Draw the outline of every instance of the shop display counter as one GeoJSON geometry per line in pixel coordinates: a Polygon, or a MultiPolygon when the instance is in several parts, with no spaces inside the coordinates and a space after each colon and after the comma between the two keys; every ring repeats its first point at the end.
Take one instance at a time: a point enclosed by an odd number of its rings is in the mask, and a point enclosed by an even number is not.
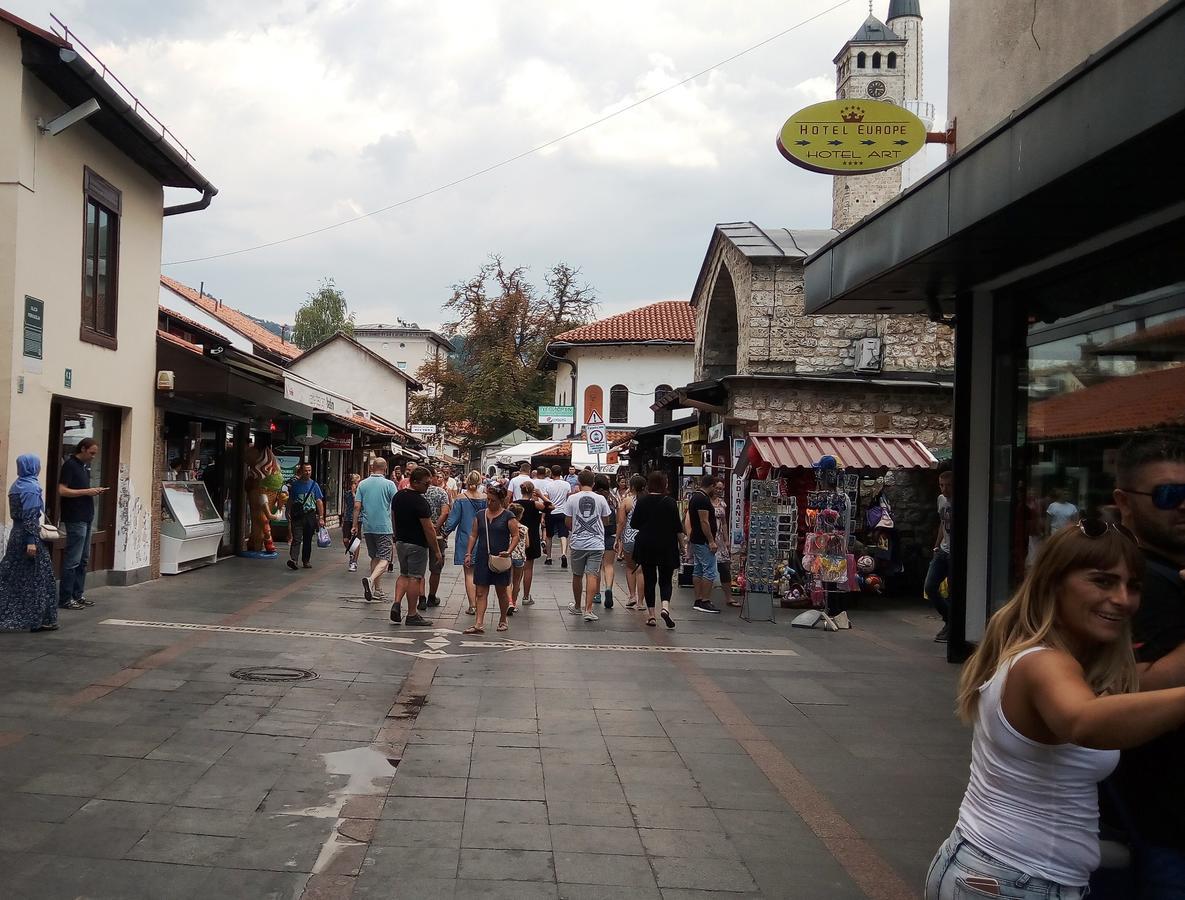
{"type": "Polygon", "coordinates": [[[204,484],[199,481],[167,481],[162,483],[162,522],[160,538],[160,570],[162,574],[178,574],[184,571],[217,562],[217,556],[225,525],[204,484]]]}

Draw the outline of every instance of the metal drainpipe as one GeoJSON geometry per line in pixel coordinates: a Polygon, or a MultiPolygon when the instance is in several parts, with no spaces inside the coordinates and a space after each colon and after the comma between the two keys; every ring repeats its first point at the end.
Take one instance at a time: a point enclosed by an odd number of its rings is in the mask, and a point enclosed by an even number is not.
{"type": "MultiPolygon", "coordinates": [[[[559,363],[565,363],[571,367],[571,379],[572,401],[574,410],[576,406],[577,370],[577,365],[575,361],[569,358],[557,356],[551,353],[549,349],[545,346],[545,355],[559,363]]],[[[574,415],[574,420],[570,427],[569,440],[575,440],[578,434],[577,429],[576,418],[574,415]]]]}
{"type": "Polygon", "coordinates": [[[175,205],[163,208],[162,216],[169,216],[204,210],[210,206],[213,198],[218,192],[216,188],[211,187],[204,190],[201,199],[188,203],[175,205]]]}

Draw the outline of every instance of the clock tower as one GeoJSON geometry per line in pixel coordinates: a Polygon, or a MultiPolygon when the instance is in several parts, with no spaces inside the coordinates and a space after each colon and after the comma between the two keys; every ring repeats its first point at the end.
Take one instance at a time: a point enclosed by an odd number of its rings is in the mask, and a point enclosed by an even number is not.
{"type": "MultiPolygon", "coordinates": [[[[837,82],[837,99],[887,102],[906,107],[916,114],[921,92],[921,23],[920,0],[890,0],[887,25],[870,13],[859,29],[834,58],[837,82]]],[[[898,194],[902,188],[902,167],[896,167],[882,172],[856,176],[834,176],[832,228],[844,230],[898,194]]]]}

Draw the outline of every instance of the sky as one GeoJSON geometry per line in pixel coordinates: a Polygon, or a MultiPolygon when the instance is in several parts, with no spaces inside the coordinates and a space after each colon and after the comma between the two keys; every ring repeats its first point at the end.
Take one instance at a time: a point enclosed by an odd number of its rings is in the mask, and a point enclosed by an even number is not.
{"type": "MultiPolygon", "coordinates": [[[[302,300],[327,276],[337,281],[359,323],[406,320],[437,327],[452,284],[469,278],[492,253],[530,269],[536,281],[557,261],[580,268],[608,315],[664,299],[688,299],[716,223],[751,220],[764,227],[829,227],[832,179],[788,164],[775,149],[775,138],[786,117],[804,105],[835,97],[833,58],[869,14],[866,0],[854,0],[682,86],[534,154],[418,200],[320,234],[256,251],[183,264],[170,263],[226,253],[321,228],[422,194],[556,138],[714,65],[841,2],[837,0],[684,0],[578,3],[567,0],[415,0],[183,0],[0,0],[9,11],[45,27],[51,11],[66,23],[188,148],[201,172],[221,190],[208,210],[166,219],[161,271],[257,316],[289,323],[302,300]]],[[[936,105],[936,130],[945,121],[948,0],[923,0],[925,97],[936,105]]],[[[944,147],[925,149],[930,167],[942,162],[944,147]]],[[[166,202],[187,202],[193,193],[169,191],[166,202]]],[[[884,18],[889,0],[873,0],[874,13],[884,18]]]]}

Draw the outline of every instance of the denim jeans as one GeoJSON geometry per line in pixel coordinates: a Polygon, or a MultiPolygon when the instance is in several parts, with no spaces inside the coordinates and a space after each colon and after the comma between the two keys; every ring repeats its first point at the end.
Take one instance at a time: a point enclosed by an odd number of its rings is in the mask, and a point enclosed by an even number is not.
{"type": "Polygon", "coordinates": [[[82,597],[84,593],[86,573],[89,565],[89,553],[92,528],[91,522],[63,522],[62,526],[66,534],[66,544],[62,566],[62,573],[59,590],[59,604],[64,604],[82,597]]]}
{"type": "Polygon", "coordinates": [[[929,565],[924,585],[924,595],[933,605],[935,609],[940,615],[944,623],[948,621],[950,606],[949,598],[942,598],[941,593],[941,582],[950,575],[950,554],[940,549],[936,549],[929,565]]]}
{"type": "Polygon", "coordinates": [[[693,577],[715,584],[718,570],[716,554],[707,543],[702,544],[692,543],[691,547],[694,565],[693,577]]]}
{"type": "Polygon", "coordinates": [[[1079,900],[1087,895],[1089,888],[1064,886],[1036,876],[1031,876],[996,860],[967,841],[956,828],[938,851],[928,870],[924,894],[925,900],[967,900],[971,898],[996,896],[1005,900],[1079,900]],[[999,885],[995,891],[977,888],[975,878],[999,885]]]}

